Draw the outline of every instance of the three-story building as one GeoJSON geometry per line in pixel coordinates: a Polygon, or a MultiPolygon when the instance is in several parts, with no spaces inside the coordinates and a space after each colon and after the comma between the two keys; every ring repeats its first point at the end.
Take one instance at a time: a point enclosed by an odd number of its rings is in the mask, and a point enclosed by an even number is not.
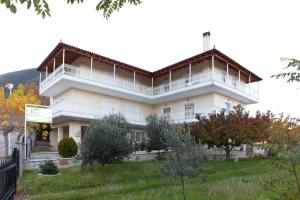
{"type": "Polygon", "coordinates": [[[50,97],[53,111],[53,128],[50,134],[51,144],[56,147],[58,141],[64,137],[73,137],[79,144],[90,122],[112,113],[121,113],[134,128],[137,142],[142,141],[145,137],[144,129],[146,124],[146,115],[155,114],[171,119],[176,123],[192,122],[196,120],[195,117],[198,113],[203,115],[223,109],[230,110],[234,106],[240,104],[244,106],[258,102],[258,82],[262,80],[261,78],[215,48],[210,49],[209,44],[210,32],[203,33],[203,52],[199,54],[153,72],[149,71],[63,43],[58,44],[37,69],[40,73],[40,95],[50,97]]]}

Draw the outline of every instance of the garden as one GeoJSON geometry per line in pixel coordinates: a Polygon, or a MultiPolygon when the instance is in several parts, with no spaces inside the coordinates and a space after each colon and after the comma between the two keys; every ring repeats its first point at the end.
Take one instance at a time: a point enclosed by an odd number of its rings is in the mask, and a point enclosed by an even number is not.
{"type": "Polygon", "coordinates": [[[146,148],[149,152],[154,149],[164,149],[163,153],[159,153],[155,160],[139,162],[126,161],[126,157],[135,150],[131,127],[122,115],[117,114],[107,116],[95,122],[87,129],[87,133],[78,150],[76,144],[72,138],[65,138],[58,144],[60,156],[71,157],[76,156],[81,162],[81,167],[65,169],[57,169],[56,165],[50,161],[40,166],[40,174],[36,171],[26,171],[23,179],[19,181],[19,194],[27,194],[32,199],[185,199],[291,199],[299,199],[300,190],[298,177],[299,163],[299,121],[283,115],[276,117],[270,112],[264,113],[257,112],[255,116],[251,116],[238,105],[234,110],[229,112],[212,113],[209,117],[197,116],[198,122],[187,125],[174,124],[166,119],[154,115],[147,117],[147,125],[148,137],[146,143],[146,148]],[[265,150],[266,154],[262,156],[256,156],[240,159],[232,159],[231,152],[234,147],[244,143],[253,145],[265,150]],[[223,161],[208,161],[207,148],[221,148],[225,152],[223,161]]]}

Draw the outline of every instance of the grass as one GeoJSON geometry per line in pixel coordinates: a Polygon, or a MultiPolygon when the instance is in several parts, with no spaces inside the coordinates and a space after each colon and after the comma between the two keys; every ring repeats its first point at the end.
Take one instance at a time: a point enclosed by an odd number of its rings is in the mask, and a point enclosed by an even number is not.
{"type": "MultiPolygon", "coordinates": [[[[37,171],[26,171],[23,180],[19,182],[19,190],[28,192],[31,199],[70,199],[74,200],[79,199],[130,199],[135,200],[146,199],[182,199],[179,182],[166,183],[165,179],[160,174],[160,162],[152,161],[154,162],[127,162],[119,164],[114,164],[103,166],[96,166],[83,168],[61,169],[60,171],[61,175],[54,177],[42,177],[37,175],[37,171]]],[[[286,169],[278,170],[274,166],[274,162],[266,159],[253,159],[236,162],[209,162],[205,164],[204,170],[199,176],[187,181],[187,191],[189,199],[206,200],[238,199],[243,200],[274,199],[278,194],[283,195],[296,192],[296,187],[289,181],[293,178],[289,175],[286,169]]]]}

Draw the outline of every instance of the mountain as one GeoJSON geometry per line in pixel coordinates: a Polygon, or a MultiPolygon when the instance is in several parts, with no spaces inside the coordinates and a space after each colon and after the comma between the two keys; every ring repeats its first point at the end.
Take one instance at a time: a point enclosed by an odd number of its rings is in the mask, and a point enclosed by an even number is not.
{"type": "Polygon", "coordinates": [[[19,83],[25,84],[28,83],[34,83],[38,84],[39,82],[39,75],[35,67],[31,69],[29,69],[12,72],[0,75],[0,87],[4,87],[6,83],[13,83],[15,88],[19,83]]]}

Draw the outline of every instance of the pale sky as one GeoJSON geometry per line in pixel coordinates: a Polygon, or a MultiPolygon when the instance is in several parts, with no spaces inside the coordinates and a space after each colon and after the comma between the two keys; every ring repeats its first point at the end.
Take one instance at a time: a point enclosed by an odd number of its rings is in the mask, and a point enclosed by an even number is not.
{"type": "Polygon", "coordinates": [[[35,14],[33,10],[19,9],[16,15],[12,14],[0,4],[0,19],[1,23],[0,36],[0,74],[23,69],[37,67],[61,39],[66,43],[152,71],[156,70],[186,58],[202,52],[202,32],[211,31],[211,46],[216,45],[216,48],[235,60],[264,79],[260,84],[260,103],[246,107],[252,111],[259,110],[264,111],[270,109],[275,113],[284,112],[300,117],[300,83],[290,84],[280,81],[271,79],[270,75],[280,71],[284,64],[280,62],[280,57],[292,57],[300,59],[300,54],[299,1],[255,0],[211,0],[207,1],[197,0],[178,0],[143,0],[143,4],[135,7],[127,5],[120,12],[114,13],[110,20],[105,20],[100,13],[95,11],[96,1],[87,1],[81,5],[68,5],[62,0],[48,0],[52,11],[52,17],[43,19],[35,14]]]}

